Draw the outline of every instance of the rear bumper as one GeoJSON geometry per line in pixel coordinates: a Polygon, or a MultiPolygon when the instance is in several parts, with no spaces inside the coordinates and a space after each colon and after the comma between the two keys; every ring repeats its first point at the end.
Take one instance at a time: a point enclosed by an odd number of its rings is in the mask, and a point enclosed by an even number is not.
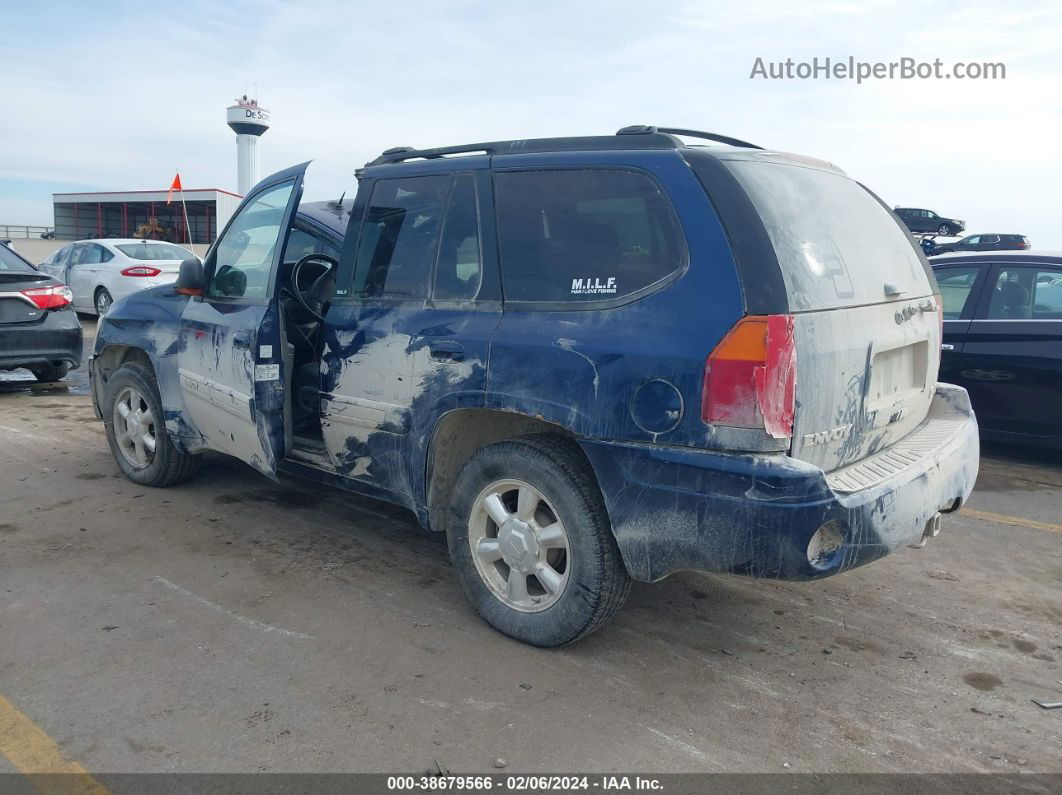
{"type": "Polygon", "coordinates": [[[75,367],[80,364],[82,356],[82,329],[76,313],[68,308],[63,310],[46,312],[43,317],[32,323],[6,324],[0,327],[0,370],[27,367],[49,366],[65,362],[75,367]]]}
{"type": "Polygon", "coordinates": [[[977,476],[979,453],[977,426],[965,389],[938,383],[929,419],[946,420],[949,432],[911,463],[872,485],[853,491],[834,490],[823,470],[782,454],[727,454],[681,448],[585,440],[581,443],[598,477],[618,544],[628,568],[634,578],[653,582],[679,570],[726,572],[762,577],[801,580],[823,578],[878,559],[899,546],[917,543],[939,513],[958,509],[968,498],[977,476]],[[826,524],[841,542],[831,554],[809,561],[808,548],[814,534],[826,524]]]}

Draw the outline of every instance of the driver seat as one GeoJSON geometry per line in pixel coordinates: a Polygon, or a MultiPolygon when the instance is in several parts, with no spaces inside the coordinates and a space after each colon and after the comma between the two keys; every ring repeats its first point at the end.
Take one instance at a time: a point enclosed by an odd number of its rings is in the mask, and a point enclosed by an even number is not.
{"type": "MultiPolygon", "coordinates": [[[[319,348],[321,322],[315,319],[300,322],[292,317],[292,313],[289,309],[288,316],[290,332],[287,336],[294,349],[294,364],[292,376],[292,390],[294,398],[292,402],[293,423],[296,430],[303,426],[308,430],[319,428],[318,421],[320,414],[320,385],[319,348]]],[[[325,315],[335,290],[335,268],[331,268],[316,279],[304,293],[307,303],[321,315],[325,315]]],[[[301,308],[295,300],[294,305],[295,312],[299,312],[301,308]]]]}

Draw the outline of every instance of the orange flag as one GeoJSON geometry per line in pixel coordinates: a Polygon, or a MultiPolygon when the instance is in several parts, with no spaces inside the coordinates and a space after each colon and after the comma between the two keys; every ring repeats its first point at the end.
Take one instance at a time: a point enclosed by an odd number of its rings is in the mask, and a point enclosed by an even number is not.
{"type": "Polygon", "coordinates": [[[183,191],[180,178],[179,172],[177,172],[173,181],[170,187],[166,204],[171,204],[172,200],[173,191],[183,191]]]}

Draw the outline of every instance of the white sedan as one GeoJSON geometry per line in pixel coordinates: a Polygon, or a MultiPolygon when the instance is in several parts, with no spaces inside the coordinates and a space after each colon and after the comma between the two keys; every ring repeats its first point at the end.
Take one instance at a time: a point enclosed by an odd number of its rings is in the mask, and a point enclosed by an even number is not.
{"type": "Polygon", "coordinates": [[[39,266],[42,271],[65,282],[73,292],[73,305],[77,311],[104,315],[114,301],[136,291],[175,282],[181,261],[195,256],[192,252],[180,246],[163,241],[124,239],[99,239],[78,241],[64,246],[39,266]]]}

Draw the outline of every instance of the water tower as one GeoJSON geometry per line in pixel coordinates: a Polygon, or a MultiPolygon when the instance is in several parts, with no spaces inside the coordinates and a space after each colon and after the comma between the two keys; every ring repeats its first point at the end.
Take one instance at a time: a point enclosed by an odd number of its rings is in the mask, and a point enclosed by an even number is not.
{"type": "Polygon", "coordinates": [[[259,106],[256,99],[248,99],[246,94],[236,100],[236,104],[227,108],[227,124],[237,135],[238,171],[238,193],[245,196],[258,181],[258,138],[266,132],[270,125],[270,112],[259,106]]]}

